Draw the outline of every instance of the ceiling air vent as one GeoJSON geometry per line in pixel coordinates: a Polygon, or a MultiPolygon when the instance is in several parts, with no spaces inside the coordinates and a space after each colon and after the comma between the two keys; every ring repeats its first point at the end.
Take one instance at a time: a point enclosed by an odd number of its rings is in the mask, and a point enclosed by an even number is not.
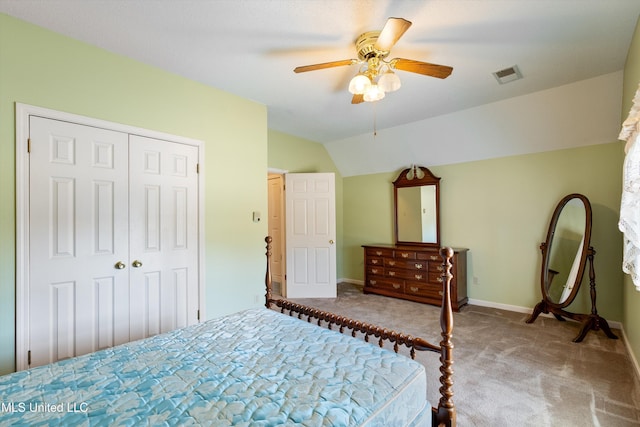
{"type": "Polygon", "coordinates": [[[493,73],[494,76],[498,82],[498,83],[503,84],[523,78],[522,75],[517,65],[507,68],[503,69],[493,73]]]}

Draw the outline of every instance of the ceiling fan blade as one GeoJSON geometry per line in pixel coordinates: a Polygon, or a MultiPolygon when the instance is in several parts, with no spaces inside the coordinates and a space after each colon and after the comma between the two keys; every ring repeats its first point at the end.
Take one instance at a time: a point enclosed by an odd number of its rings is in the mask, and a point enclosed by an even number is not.
{"type": "Polygon", "coordinates": [[[392,67],[399,70],[411,72],[425,75],[443,79],[449,76],[453,69],[453,67],[412,60],[400,58],[396,58],[390,61],[392,67]]]}
{"type": "Polygon", "coordinates": [[[402,18],[396,18],[390,17],[387,21],[378,38],[374,46],[374,49],[385,52],[389,52],[396,43],[412,24],[411,22],[402,18]]]}
{"type": "Polygon", "coordinates": [[[351,102],[353,104],[358,104],[364,102],[363,94],[354,94],[351,102]]]}
{"type": "Polygon", "coordinates": [[[352,65],[358,61],[354,59],[349,59],[347,60],[342,60],[329,62],[297,67],[294,70],[295,73],[307,72],[316,70],[329,68],[341,66],[352,65]]]}

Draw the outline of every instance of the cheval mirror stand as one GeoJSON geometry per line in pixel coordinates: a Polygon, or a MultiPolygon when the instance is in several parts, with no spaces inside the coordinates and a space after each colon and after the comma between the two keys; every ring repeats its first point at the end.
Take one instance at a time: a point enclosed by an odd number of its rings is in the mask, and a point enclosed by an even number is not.
{"type": "Polygon", "coordinates": [[[564,197],[557,206],[551,219],[546,239],[540,246],[542,253],[541,283],[542,299],[534,308],[526,323],[533,323],[541,313],[551,313],[557,319],[564,322],[566,318],[582,323],[582,327],[573,342],[581,342],[591,330],[601,330],[611,339],[618,338],[611,330],[606,320],[598,315],[596,307],[596,292],[595,273],[593,260],[596,252],[590,245],[592,209],[588,199],[583,195],[574,193],[564,197]],[[587,314],[569,312],[565,309],[573,302],[580,288],[587,262],[589,266],[591,312],[587,314]]]}

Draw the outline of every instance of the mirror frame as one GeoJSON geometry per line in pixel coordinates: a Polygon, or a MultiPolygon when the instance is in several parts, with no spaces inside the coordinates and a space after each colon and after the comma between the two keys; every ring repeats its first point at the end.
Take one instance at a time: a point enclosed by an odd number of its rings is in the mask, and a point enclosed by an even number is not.
{"type": "Polygon", "coordinates": [[[416,177],[412,179],[407,178],[407,175],[414,167],[404,169],[393,183],[394,189],[394,237],[396,245],[411,245],[429,247],[440,247],[440,213],[439,202],[440,196],[439,183],[441,178],[434,175],[427,167],[415,166],[416,169],[420,169],[425,175],[421,180],[416,177]],[[435,185],[436,223],[436,242],[423,242],[399,241],[398,213],[398,189],[402,188],[426,186],[425,185],[435,185]]]}
{"type": "Polygon", "coordinates": [[[570,305],[575,298],[582,282],[586,266],[588,255],[591,250],[590,242],[592,226],[592,211],[590,203],[585,195],[574,193],[566,196],[559,202],[555,209],[550,223],[545,242],[541,244],[540,248],[542,252],[541,283],[541,288],[543,299],[549,306],[559,308],[564,308],[570,305]],[[577,273],[570,293],[564,301],[558,303],[554,301],[549,297],[546,284],[549,267],[549,257],[558,221],[564,207],[573,199],[578,199],[582,201],[585,209],[585,221],[584,242],[582,250],[579,268],[577,273]]]}

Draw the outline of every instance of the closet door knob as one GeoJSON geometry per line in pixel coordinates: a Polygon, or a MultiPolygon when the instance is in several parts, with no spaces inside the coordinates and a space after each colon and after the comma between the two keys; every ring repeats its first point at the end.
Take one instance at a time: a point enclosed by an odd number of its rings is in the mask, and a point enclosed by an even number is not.
{"type": "Polygon", "coordinates": [[[123,262],[119,261],[114,265],[115,268],[120,270],[125,268],[126,266],[123,262]]]}
{"type": "Polygon", "coordinates": [[[141,261],[137,260],[135,260],[132,262],[132,266],[135,268],[138,268],[142,266],[143,265],[141,261]]]}

